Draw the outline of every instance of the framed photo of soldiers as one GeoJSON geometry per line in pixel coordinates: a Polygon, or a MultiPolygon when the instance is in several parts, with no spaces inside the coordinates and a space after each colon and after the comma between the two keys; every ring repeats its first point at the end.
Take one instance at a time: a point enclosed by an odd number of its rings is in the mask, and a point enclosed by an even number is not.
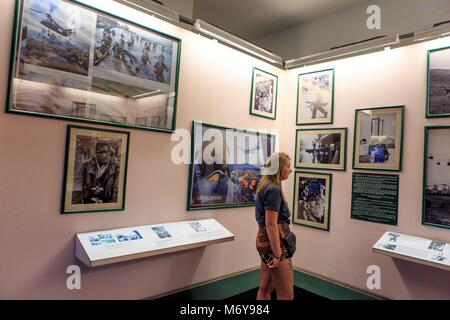
{"type": "Polygon", "coordinates": [[[425,130],[424,172],[423,193],[423,208],[422,223],[426,225],[450,229],[450,150],[449,146],[450,136],[450,126],[427,126],[425,130]]]}
{"type": "Polygon", "coordinates": [[[253,67],[252,86],[251,93],[250,114],[267,118],[272,119],[276,119],[277,98],[278,88],[278,77],[272,74],[253,67]]]}
{"type": "Polygon", "coordinates": [[[330,129],[300,129],[296,131],[295,167],[300,168],[326,170],[331,170],[346,171],[347,130],[347,128],[332,128],[330,129]]]}
{"type": "Polygon", "coordinates": [[[444,117],[450,117],[450,47],[446,47],[428,51],[428,66],[427,107],[426,114],[427,118],[444,117]]]}
{"type": "Polygon", "coordinates": [[[216,209],[249,206],[254,206],[256,202],[256,192],[261,176],[261,172],[267,160],[275,150],[275,136],[270,134],[218,126],[194,121],[192,132],[191,159],[188,190],[187,210],[216,209]]]}
{"type": "Polygon", "coordinates": [[[293,216],[292,220],[295,225],[296,224],[323,230],[330,231],[330,216],[331,198],[332,176],[331,174],[314,173],[311,172],[297,171],[295,173],[294,193],[293,216]]]}
{"type": "MultiPolygon", "coordinates": [[[[16,22],[13,39],[13,52],[11,65],[9,101],[7,107],[8,112],[26,115],[42,116],[73,121],[78,121],[131,128],[171,132],[175,130],[175,125],[181,40],[151,29],[146,25],[139,25],[124,18],[112,15],[74,0],[16,0],[16,22]]],[[[102,7],[102,2],[98,0],[98,6],[102,7]]],[[[113,14],[121,14],[119,10],[113,14]]]]}
{"type": "Polygon", "coordinates": [[[333,124],[334,94],[334,69],[325,70],[301,74],[298,76],[297,95],[297,125],[333,124]]]}
{"type": "Polygon", "coordinates": [[[353,169],[376,170],[401,171],[402,167],[403,134],[404,114],[404,106],[395,106],[389,107],[357,109],[355,113],[355,129],[354,140],[353,163],[353,169]]]}
{"type": "Polygon", "coordinates": [[[69,125],[67,131],[67,141],[62,206],[62,214],[104,211],[120,211],[125,209],[125,193],[129,140],[129,132],[107,130],[94,128],[75,126],[69,125]]]}

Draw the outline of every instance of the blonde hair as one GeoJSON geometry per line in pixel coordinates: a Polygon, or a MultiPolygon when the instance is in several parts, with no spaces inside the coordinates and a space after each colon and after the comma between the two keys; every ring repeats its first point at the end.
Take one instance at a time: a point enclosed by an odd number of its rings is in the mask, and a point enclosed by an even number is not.
{"type": "Polygon", "coordinates": [[[280,190],[284,201],[286,201],[282,188],[281,181],[281,174],[282,170],[288,163],[291,160],[288,154],[282,152],[278,152],[271,155],[268,160],[265,166],[263,171],[261,180],[258,185],[257,192],[257,196],[260,196],[261,193],[267,186],[272,185],[277,186],[280,190]],[[275,165],[276,167],[276,161],[278,161],[278,169],[276,173],[272,174],[265,174],[264,170],[267,170],[267,168],[271,168],[275,165]]]}

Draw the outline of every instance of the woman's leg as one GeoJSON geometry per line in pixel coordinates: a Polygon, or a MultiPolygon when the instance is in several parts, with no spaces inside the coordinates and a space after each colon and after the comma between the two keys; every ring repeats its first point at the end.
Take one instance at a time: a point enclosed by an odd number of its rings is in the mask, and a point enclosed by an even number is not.
{"type": "Polygon", "coordinates": [[[293,287],[293,269],[291,259],[288,259],[281,261],[276,269],[270,269],[271,276],[277,295],[277,300],[293,300],[294,296],[293,287]]]}
{"type": "Polygon", "coordinates": [[[257,300],[270,300],[271,298],[271,293],[274,288],[273,283],[271,276],[271,273],[268,268],[267,265],[262,262],[261,261],[260,277],[259,288],[257,296],[257,300]]]}

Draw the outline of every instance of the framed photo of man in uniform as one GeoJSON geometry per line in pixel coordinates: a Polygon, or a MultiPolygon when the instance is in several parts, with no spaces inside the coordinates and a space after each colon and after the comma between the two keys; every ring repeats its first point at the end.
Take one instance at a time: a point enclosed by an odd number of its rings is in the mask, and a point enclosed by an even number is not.
{"type": "Polygon", "coordinates": [[[297,97],[297,125],[333,124],[334,92],[334,69],[325,70],[301,74],[298,76],[297,97]]]}
{"type": "Polygon", "coordinates": [[[254,68],[253,70],[251,95],[250,114],[275,120],[276,118],[277,99],[278,87],[278,77],[270,73],[254,68]]]}
{"type": "Polygon", "coordinates": [[[332,176],[331,174],[306,172],[304,171],[297,171],[295,174],[294,195],[293,214],[293,223],[296,224],[323,230],[329,231],[330,227],[330,215],[332,176]]]}
{"type": "Polygon", "coordinates": [[[129,132],[116,131],[69,125],[67,132],[66,156],[62,205],[62,214],[105,211],[120,211],[125,209],[125,193],[129,140],[129,132]]]}

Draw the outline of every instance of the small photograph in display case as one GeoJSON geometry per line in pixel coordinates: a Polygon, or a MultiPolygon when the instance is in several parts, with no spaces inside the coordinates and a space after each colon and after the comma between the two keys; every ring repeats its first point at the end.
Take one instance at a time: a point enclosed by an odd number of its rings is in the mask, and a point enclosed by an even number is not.
{"type": "Polygon", "coordinates": [[[117,234],[116,236],[118,241],[121,242],[125,242],[130,241],[139,240],[143,238],[140,233],[136,230],[133,230],[131,233],[127,234],[117,234]]]}
{"type": "Polygon", "coordinates": [[[203,232],[208,230],[199,222],[189,222],[188,224],[197,232],[203,232]]]}
{"type": "Polygon", "coordinates": [[[423,224],[450,229],[450,150],[449,146],[450,136],[450,126],[430,126],[425,128],[424,176],[423,195],[423,215],[422,220],[423,224]]]}
{"type": "Polygon", "coordinates": [[[277,98],[278,88],[278,77],[270,73],[269,73],[256,68],[253,69],[252,84],[251,99],[250,110],[250,114],[268,118],[272,119],[276,119],[277,98]]]}
{"type": "Polygon", "coordinates": [[[167,230],[164,226],[156,226],[158,227],[153,227],[151,228],[160,239],[171,238],[172,236],[167,230]]]}
{"type": "Polygon", "coordinates": [[[353,169],[401,171],[402,165],[403,132],[404,114],[404,106],[357,109],[355,113],[355,128],[353,158],[353,169]]]}
{"type": "Polygon", "coordinates": [[[334,93],[334,69],[330,69],[308,73],[298,75],[297,100],[297,125],[329,124],[333,123],[334,93]]]}
{"type": "Polygon", "coordinates": [[[329,170],[335,170],[346,171],[346,165],[347,133],[347,128],[335,128],[331,129],[297,129],[296,137],[295,168],[305,168],[329,170]]]}
{"type": "Polygon", "coordinates": [[[94,128],[74,126],[68,126],[67,134],[66,157],[64,186],[62,206],[62,213],[76,213],[102,211],[113,211],[124,210],[125,202],[125,192],[129,137],[129,132],[114,131],[94,128]]]}
{"type": "Polygon", "coordinates": [[[328,231],[330,228],[330,211],[331,197],[332,175],[328,174],[316,173],[300,171],[296,171],[295,175],[294,196],[293,215],[292,223],[328,231]]]}
{"type": "Polygon", "coordinates": [[[427,90],[428,94],[427,99],[427,107],[426,114],[427,118],[440,117],[450,117],[450,47],[431,50],[428,53],[428,85],[427,90]]]}

